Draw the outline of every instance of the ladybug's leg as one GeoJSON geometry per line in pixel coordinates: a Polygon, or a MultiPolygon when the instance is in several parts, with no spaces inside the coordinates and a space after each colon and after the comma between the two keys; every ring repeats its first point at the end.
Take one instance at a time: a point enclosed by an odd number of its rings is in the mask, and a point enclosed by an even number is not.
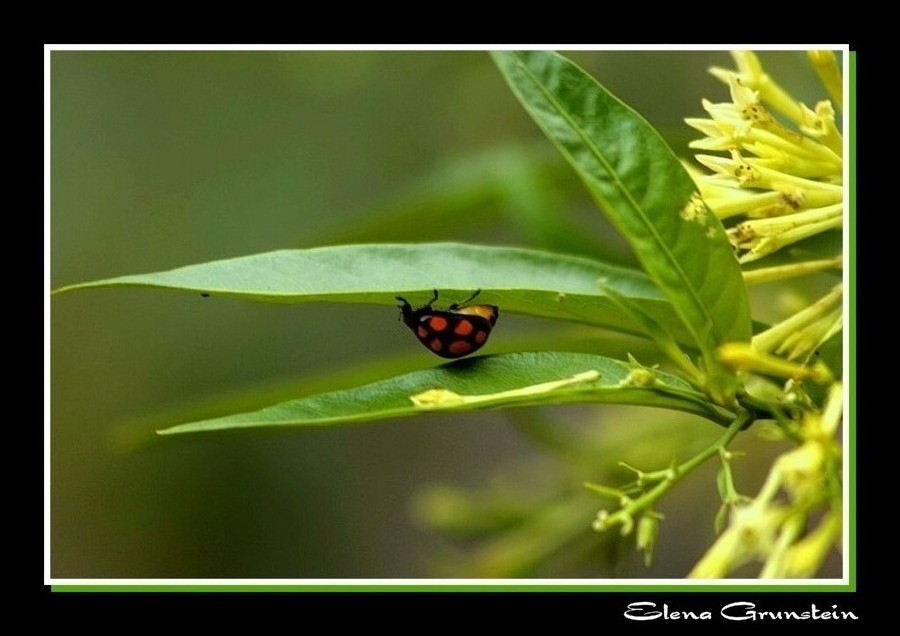
{"type": "Polygon", "coordinates": [[[457,303],[450,305],[449,310],[451,311],[456,309],[462,306],[466,305],[476,298],[480,293],[482,289],[477,289],[473,294],[473,295],[463,302],[457,303]]]}

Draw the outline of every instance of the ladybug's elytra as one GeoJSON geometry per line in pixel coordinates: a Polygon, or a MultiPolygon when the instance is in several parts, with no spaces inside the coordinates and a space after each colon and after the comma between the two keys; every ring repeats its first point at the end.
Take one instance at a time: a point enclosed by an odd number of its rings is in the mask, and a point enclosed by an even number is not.
{"type": "Polygon", "coordinates": [[[497,320],[499,313],[498,307],[493,305],[466,305],[481,293],[479,288],[467,301],[451,304],[447,310],[433,309],[432,304],[438,299],[438,291],[434,290],[433,298],[424,306],[414,310],[405,297],[395,297],[404,304],[399,306],[403,322],[409,327],[424,346],[434,353],[445,358],[460,358],[482,348],[497,320]]]}

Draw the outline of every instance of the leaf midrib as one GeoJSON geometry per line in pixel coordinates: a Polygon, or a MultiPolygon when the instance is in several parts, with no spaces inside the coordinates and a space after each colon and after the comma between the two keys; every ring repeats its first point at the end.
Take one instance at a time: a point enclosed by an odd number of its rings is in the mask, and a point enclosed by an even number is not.
{"type": "MultiPolygon", "coordinates": [[[[722,341],[717,326],[679,263],[641,209],[606,158],[568,114],[550,92],[546,90],[538,79],[523,62],[519,61],[520,66],[538,89],[568,123],[613,178],[620,190],[625,193],[626,200],[661,248],[663,254],[683,281],[696,307],[700,308],[700,312],[707,320],[707,324],[711,326],[715,340],[722,341]]],[[[688,328],[698,340],[696,331],[691,324],[686,324],[688,328]]],[[[556,144],[573,159],[573,163],[577,163],[565,147],[556,144]]],[[[706,349],[705,344],[698,341],[698,346],[702,349],[706,349]]],[[[677,304],[673,302],[673,307],[677,308],[677,304]]]]}

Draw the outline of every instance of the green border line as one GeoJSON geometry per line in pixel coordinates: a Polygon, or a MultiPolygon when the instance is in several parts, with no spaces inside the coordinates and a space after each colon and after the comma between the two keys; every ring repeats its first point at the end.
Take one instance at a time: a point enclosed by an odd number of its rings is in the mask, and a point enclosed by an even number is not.
{"type": "Polygon", "coordinates": [[[849,136],[849,168],[847,193],[848,201],[847,211],[849,216],[847,246],[849,261],[848,281],[849,327],[847,336],[849,340],[848,353],[848,398],[849,404],[845,405],[845,419],[849,434],[848,463],[849,470],[847,499],[849,504],[849,535],[846,540],[849,545],[849,556],[848,577],[852,591],[856,591],[856,467],[856,434],[857,430],[856,407],[856,241],[856,70],[856,51],[849,51],[849,99],[845,100],[848,108],[849,136]]]}

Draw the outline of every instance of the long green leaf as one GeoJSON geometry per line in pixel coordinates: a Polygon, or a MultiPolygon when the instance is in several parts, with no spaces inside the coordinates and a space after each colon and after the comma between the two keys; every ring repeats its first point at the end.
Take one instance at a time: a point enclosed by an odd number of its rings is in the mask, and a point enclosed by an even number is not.
{"type": "MultiPolygon", "coordinates": [[[[174,422],[204,419],[223,413],[236,413],[286,400],[373,382],[384,378],[411,372],[422,367],[423,355],[430,355],[410,341],[410,346],[401,348],[389,355],[363,359],[355,364],[328,372],[318,372],[314,376],[300,375],[266,379],[236,388],[227,388],[173,405],[163,406],[126,418],[111,431],[112,440],[119,448],[130,449],[155,441],[155,436],[149,432],[160,426],[167,426],[174,422]]],[[[491,349],[496,355],[524,351],[558,351],[600,353],[608,357],[624,359],[631,354],[642,360],[655,360],[659,353],[651,340],[624,337],[617,333],[606,332],[583,326],[561,325],[549,329],[543,324],[537,329],[517,330],[491,342],[491,349]]],[[[404,328],[398,323],[398,329],[404,328]]]]}
{"type": "Polygon", "coordinates": [[[318,301],[396,305],[395,295],[407,296],[413,305],[429,300],[432,289],[439,289],[443,304],[466,299],[476,289],[483,289],[478,301],[500,305],[501,315],[507,312],[575,321],[633,333],[639,330],[596,286],[601,277],[620,294],[635,300],[647,313],[673,329],[684,341],[691,342],[671,306],[643,273],[586,259],[527,249],[440,243],[355,245],[279,251],[200,264],[162,272],[126,276],[65,286],[54,293],[94,287],[137,286],[162,288],[261,301],[293,303],[318,301]]]}
{"type": "Polygon", "coordinates": [[[507,52],[493,52],[494,59],[515,94],[539,126],[575,168],[608,217],[630,243],[642,265],[670,301],[690,331],[699,349],[708,355],[723,341],[749,341],[751,330],[749,303],[739,267],[719,220],[701,205],[687,207],[696,187],[667,144],[647,122],[576,65],[560,55],[547,51],[507,52]]]}
{"type": "Polygon", "coordinates": [[[352,389],[336,391],[302,398],[275,405],[262,410],[184,424],[160,431],[164,434],[287,425],[335,425],[366,422],[433,412],[451,412],[504,407],[581,402],[633,404],[681,410],[699,415],[720,423],[727,421],[727,416],[681,380],[668,374],[656,373],[655,383],[631,384],[628,379],[631,368],[627,363],[591,354],[540,352],[477,357],[453,362],[436,368],[415,372],[352,389]]]}

